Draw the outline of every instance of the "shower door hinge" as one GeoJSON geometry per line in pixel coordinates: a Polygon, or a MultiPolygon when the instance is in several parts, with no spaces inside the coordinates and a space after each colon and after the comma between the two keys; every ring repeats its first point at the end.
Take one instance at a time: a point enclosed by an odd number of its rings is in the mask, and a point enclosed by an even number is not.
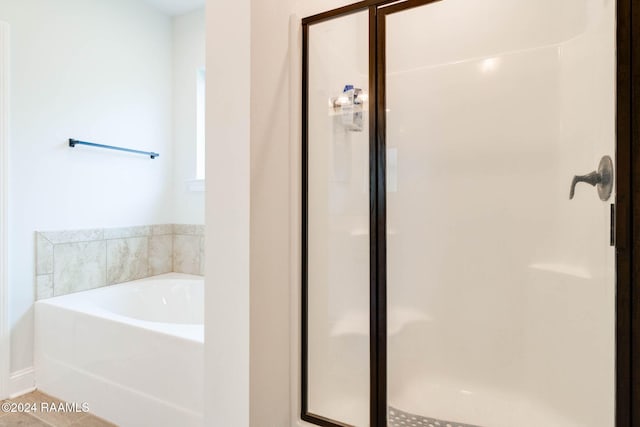
{"type": "Polygon", "coordinates": [[[611,204],[610,207],[610,246],[615,247],[615,204],[611,204]]]}

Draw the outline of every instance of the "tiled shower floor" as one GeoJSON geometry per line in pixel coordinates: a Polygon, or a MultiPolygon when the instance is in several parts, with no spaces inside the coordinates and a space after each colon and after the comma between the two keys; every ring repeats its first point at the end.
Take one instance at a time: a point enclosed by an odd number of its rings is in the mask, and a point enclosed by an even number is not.
{"type": "Polygon", "coordinates": [[[408,413],[389,406],[388,426],[391,427],[479,427],[471,425],[455,422],[436,419],[408,413]]]}
{"type": "MultiPolygon", "coordinates": [[[[0,427],[115,427],[114,425],[87,413],[42,412],[24,413],[26,412],[19,413],[7,412],[0,410],[0,427]]],[[[2,401],[2,403],[11,402],[22,404],[36,404],[36,407],[40,407],[40,403],[45,402],[51,405],[62,403],[59,399],[54,398],[38,391],[33,392],[13,399],[2,401]]]]}

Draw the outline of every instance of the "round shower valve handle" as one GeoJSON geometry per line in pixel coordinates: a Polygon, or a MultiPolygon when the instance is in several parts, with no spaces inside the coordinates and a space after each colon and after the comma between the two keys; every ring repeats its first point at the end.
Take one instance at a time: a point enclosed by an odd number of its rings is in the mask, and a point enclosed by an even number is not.
{"type": "Polygon", "coordinates": [[[596,187],[598,192],[599,198],[603,201],[607,201],[610,197],[612,192],[614,179],[613,170],[613,164],[612,159],[608,156],[604,156],[600,161],[598,170],[585,175],[575,175],[572,181],[570,191],[570,199],[573,199],[575,194],[575,188],[578,183],[586,183],[596,187]]]}

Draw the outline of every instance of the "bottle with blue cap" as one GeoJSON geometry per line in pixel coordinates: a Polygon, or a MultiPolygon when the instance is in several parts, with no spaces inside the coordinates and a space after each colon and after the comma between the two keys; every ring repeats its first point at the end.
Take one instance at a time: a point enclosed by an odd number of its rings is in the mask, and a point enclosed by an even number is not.
{"type": "Polygon", "coordinates": [[[342,106],[341,110],[342,123],[350,129],[354,124],[354,98],[355,92],[353,84],[345,84],[343,91],[343,96],[348,100],[342,106]]]}

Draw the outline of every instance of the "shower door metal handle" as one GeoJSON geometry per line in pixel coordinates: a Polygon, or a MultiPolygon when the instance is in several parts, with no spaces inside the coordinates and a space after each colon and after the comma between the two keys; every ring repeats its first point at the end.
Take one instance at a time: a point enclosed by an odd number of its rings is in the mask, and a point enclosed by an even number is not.
{"type": "Polygon", "coordinates": [[[612,159],[608,156],[604,156],[600,161],[598,170],[585,175],[575,175],[572,181],[570,191],[570,199],[573,199],[575,194],[575,188],[577,184],[582,182],[597,187],[599,198],[603,201],[607,201],[611,195],[613,187],[613,164],[612,159]]]}
{"type": "Polygon", "coordinates": [[[574,176],[571,184],[570,195],[570,199],[573,199],[575,194],[575,188],[578,183],[586,183],[592,186],[596,186],[602,182],[602,176],[598,172],[594,171],[586,175],[574,176]]]}

